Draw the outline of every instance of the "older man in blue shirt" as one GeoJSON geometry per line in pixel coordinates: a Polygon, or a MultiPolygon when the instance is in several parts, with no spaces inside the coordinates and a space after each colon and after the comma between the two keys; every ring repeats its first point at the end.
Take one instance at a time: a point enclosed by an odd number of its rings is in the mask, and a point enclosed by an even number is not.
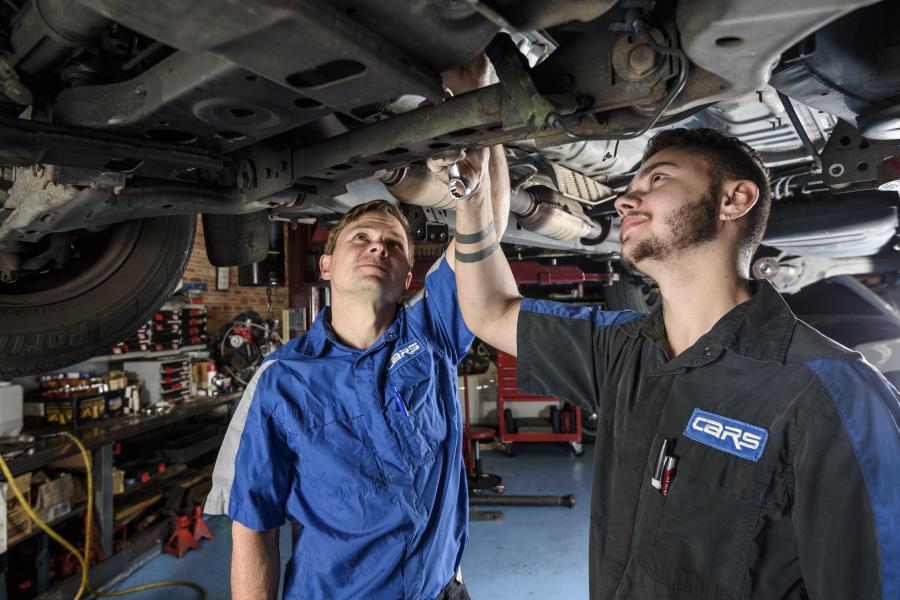
{"type": "MultiPolygon", "coordinates": [[[[321,313],[309,332],[269,356],[250,383],[234,415],[216,465],[205,512],[233,518],[232,594],[234,598],[275,598],[279,572],[277,530],[286,520],[298,523],[285,581],[284,598],[461,599],[469,597],[457,573],[467,535],[467,493],[461,453],[462,429],[456,390],[456,368],[473,339],[460,314],[453,269],[455,241],[428,273],[424,289],[402,305],[398,303],[411,283],[412,241],[406,219],[391,203],[379,200],[351,209],[331,232],[320,265],[322,277],[331,283],[332,305],[321,313]]],[[[488,183],[495,204],[496,240],[501,238],[508,215],[509,189],[504,154],[500,147],[491,150],[488,183]]]]}

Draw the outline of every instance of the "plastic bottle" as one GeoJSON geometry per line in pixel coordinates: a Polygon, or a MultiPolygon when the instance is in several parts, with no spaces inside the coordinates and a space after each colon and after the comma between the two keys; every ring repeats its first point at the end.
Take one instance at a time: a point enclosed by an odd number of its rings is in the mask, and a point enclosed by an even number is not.
{"type": "Polygon", "coordinates": [[[20,434],[24,424],[23,417],[23,388],[15,383],[0,381],[0,436],[16,436],[20,434]]]}

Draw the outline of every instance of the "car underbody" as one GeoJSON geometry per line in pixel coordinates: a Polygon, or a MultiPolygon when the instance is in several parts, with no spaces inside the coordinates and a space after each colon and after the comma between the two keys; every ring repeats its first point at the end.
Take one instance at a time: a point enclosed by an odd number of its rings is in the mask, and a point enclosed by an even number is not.
{"type": "Polygon", "coordinates": [[[266,253],[268,219],[328,225],[357,203],[393,195],[424,225],[415,232],[425,241],[445,240],[454,227],[453,201],[422,165],[430,157],[472,146],[505,145],[513,190],[507,254],[572,260],[593,269],[622,272],[622,283],[639,280],[619,265],[618,225],[612,202],[632,176],[650,136],[665,127],[713,127],[745,140],[758,151],[772,171],[773,211],[763,249],[753,263],[754,274],[791,293],[831,275],[897,272],[900,254],[895,248],[900,171],[900,33],[896,29],[900,7],[891,1],[853,0],[775,2],[771,0],[589,1],[490,0],[217,1],[136,3],[129,0],[8,0],[0,6],[0,361],[0,376],[63,366],[124,336],[170,293],[184,268],[197,214],[203,214],[208,256],[217,267],[258,262],[266,253]],[[498,75],[488,87],[444,100],[440,72],[463,64],[485,49],[498,75]],[[86,304],[96,307],[96,314],[77,313],[86,304]]]}

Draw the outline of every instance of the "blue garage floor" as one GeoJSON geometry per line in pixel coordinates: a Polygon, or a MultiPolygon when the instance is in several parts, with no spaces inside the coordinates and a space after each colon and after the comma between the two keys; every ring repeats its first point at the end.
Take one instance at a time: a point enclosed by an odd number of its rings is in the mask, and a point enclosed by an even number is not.
{"type": "MultiPolygon", "coordinates": [[[[591,483],[593,446],[587,445],[582,457],[576,457],[563,445],[518,445],[518,455],[511,458],[495,452],[483,452],[485,470],[503,476],[507,494],[574,494],[576,508],[548,507],[476,507],[472,510],[503,510],[502,521],[471,521],[470,526],[470,541],[462,562],[464,579],[474,600],[488,599],[497,600],[525,598],[580,600],[588,597],[587,567],[589,504],[591,483]]],[[[209,520],[216,537],[214,542],[205,541],[203,550],[190,552],[180,560],[168,555],[157,556],[115,589],[119,589],[162,580],[191,580],[205,586],[210,600],[229,599],[230,521],[220,517],[209,520]]],[[[196,592],[186,588],[166,588],[135,594],[141,600],[186,600],[196,598],[196,592]]],[[[281,536],[282,563],[288,560],[290,542],[289,529],[284,527],[281,536]]]]}

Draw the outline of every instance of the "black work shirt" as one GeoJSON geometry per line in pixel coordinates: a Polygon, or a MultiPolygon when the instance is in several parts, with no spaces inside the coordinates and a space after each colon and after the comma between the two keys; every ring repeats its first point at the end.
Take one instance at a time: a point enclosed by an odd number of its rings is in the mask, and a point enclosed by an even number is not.
{"type": "Polygon", "coordinates": [[[900,395],[861,357],[798,321],[772,286],[763,282],[752,299],[734,308],[692,346],[670,361],[665,350],[665,332],[661,309],[647,315],[524,299],[518,322],[518,383],[520,390],[576,402],[599,414],[590,531],[590,586],[592,599],[623,598],[779,599],[786,598],[900,598],[900,395]],[[651,484],[663,438],[672,439],[677,466],[666,497],[651,484]]]}

